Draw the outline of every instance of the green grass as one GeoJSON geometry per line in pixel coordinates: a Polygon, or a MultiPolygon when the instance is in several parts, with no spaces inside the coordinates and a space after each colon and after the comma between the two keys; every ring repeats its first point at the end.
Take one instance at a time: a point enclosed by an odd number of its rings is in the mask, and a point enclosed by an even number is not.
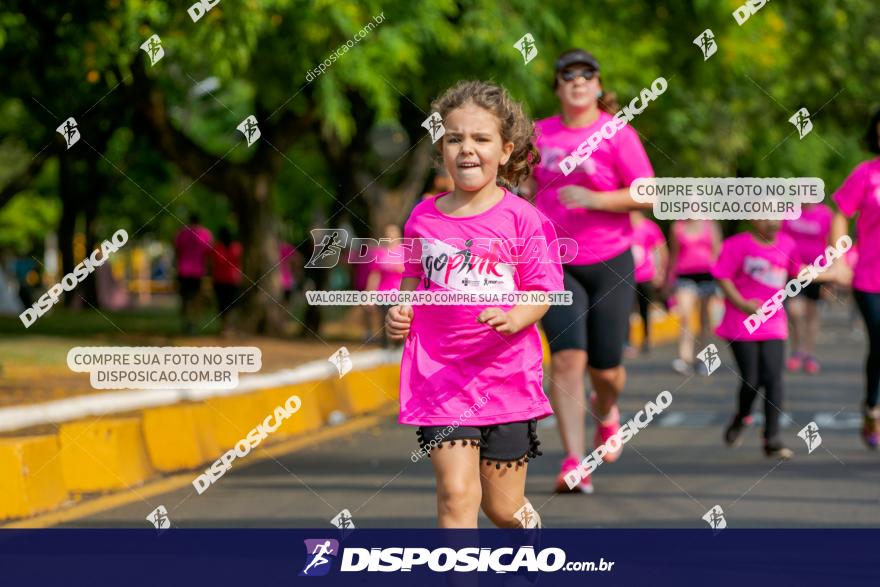
{"type": "MultiPolygon", "coordinates": [[[[119,312],[87,310],[73,311],[60,307],[55,307],[26,329],[17,317],[0,317],[0,340],[11,336],[20,339],[31,335],[71,337],[107,336],[111,338],[130,336],[177,336],[182,334],[182,327],[179,313],[172,309],[148,309],[128,310],[119,312]]],[[[198,334],[215,335],[220,331],[220,320],[215,320],[212,324],[198,334]]]]}

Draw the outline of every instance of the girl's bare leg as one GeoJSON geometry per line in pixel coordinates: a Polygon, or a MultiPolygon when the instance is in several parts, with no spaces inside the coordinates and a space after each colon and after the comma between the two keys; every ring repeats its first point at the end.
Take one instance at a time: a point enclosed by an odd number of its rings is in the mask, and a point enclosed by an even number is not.
{"type": "Polygon", "coordinates": [[[457,440],[453,446],[450,442],[442,442],[442,448],[434,448],[430,454],[436,477],[438,522],[440,528],[476,528],[482,493],[480,477],[479,450],[470,445],[470,441],[457,440]]]}
{"type": "MultiPolygon", "coordinates": [[[[482,501],[481,506],[484,513],[499,528],[522,528],[525,524],[514,515],[528,503],[524,493],[528,464],[518,465],[515,461],[509,469],[505,463],[501,462],[501,468],[496,468],[495,463],[487,464],[483,461],[480,465],[480,477],[482,488],[482,501]]],[[[538,516],[537,512],[530,508],[526,516],[538,516]]]]}

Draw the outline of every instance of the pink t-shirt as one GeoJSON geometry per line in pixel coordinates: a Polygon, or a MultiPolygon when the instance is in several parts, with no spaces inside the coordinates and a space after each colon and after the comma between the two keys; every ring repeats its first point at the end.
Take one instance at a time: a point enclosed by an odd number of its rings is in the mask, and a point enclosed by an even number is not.
{"type": "MultiPolygon", "coordinates": [[[[487,306],[510,310],[511,304],[483,305],[413,305],[413,318],[409,335],[405,341],[401,365],[399,422],[412,425],[449,425],[456,421],[465,426],[483,426],[541,418],[552,414],[552,409],[542,389],[542,348],[537,326],[533,324],[513,335],[500,334],[488,325],[479,323],[476,318],[487,306]],[[470,408],[472,416],[461,418],[470,408]]],[[[529,203],[505,190],[503,199],[487,211],[468,217],[453,217],[440,212],[434,203],[444,195],[418,203],[404,227],[404,238],[420,239],[408,255],[403,277],[419,277],[418,291],[561,291],[563,287],[561,264],[547,260],[516,263],[525,247],[489,245],[489,239],[500,239],[504,243],[513,243],[512,238],[555,240],[553,224],[529,203]]]]}
{"type": "Polygon", "coordinates": [[[177,257],[178,276],[199,278],[204,276],[207,256],[212,252],[213,235],[207,228],[197,225],[183,227],[176,235],[174,245],[177,257]]]}
{"type": "Polygon", "coordinates": [[[535,122],[537,138],[536,145],[541,154],[541,161],[534,171],[537,188],[535,205],[552,220],[559,236],[575,239],[578,244],[578,253],[569,263],[575,265],[593,264],[613,258],[632,246],[632,230],[628,212],[609,212],[580,209],[568,209],[559,201],[558,190],[569,185],[576,185],[598,192],[618,190],[630,186],[635,179],[654,176],[651,164],[635,130],[628,125],[621,128],[612,139],[603,139],[596,150],[567,176],[560,170],[559,163],[577,149],[579,145],[614,117],[602,111],[597,119],[592,125],[581,128],[567,128],[559,115],[535,122]]]}
{"type": "Polygon", "coordinates": [[[696,220],[695,222],[700,223],[701,230],[695,234],[688,232],[685,221],[675,221],[672,226],[678,247],[678,257],[672,261],[675,263],[675,275],[681,275],[710,272],[714,261],[713,248],[713,237],[712,222],[705,220],[696,220]]]}
{"type": "Polygon", "coordinates": [[[828,240],[834,212],[826,204],[807,204],[802,206],[802,212],[799,218],[792,220],[784,220],[782,224],[782,231],[793,238],[798,248],[800,258],[807,263],[812,263],[816,257],[824,254],[824,250],[828,245],[828,240]]]}
{"type": "Polygon", "coordinates": [[[635,277],[637,284],[651,281],[655,276],[656,269],[654,265],[652,253],[655,248],[664,243],[665,239],[661,230],[657,224],[646,218],[639,224],[633,227],[633,239],[632,250],[635,266],[635,277]]]}
{"type": "MultiPolygon", "coordinates": [[[[366,290],[370,272],[373,270],[373,262],[366,262],[362,263],[352,263],[352,273],[353,286],[355,290],[362,291],[366,290]]],[[[373,248],[365,245],[364,250],[360,251],[359,254],[364,254],[368,256],[371,254],[373,248]]],[[[349,258],[350,254],[345,257],[349,258]]]]}
{"type": "Polygon", "coordinates": [[[242,251],[242,246],[239,242],[233,241],[227,248],[222,242],[218,241],[214,246],[212,253],[213,275],[213,281],[219,284],[240,285],[242,281],[241,263],[242,251]]]}
{"type": "Polygon", "coordinates": [[[860,248],[857,263],[854,270],[852,288],[871,293],[880,293],[880,246],[876,243],[880,242],[880,157],[858,165],[833,196],[841,212],[849,218],[859,212],[856,229],[860,242],[867,244],[860,248]]]}
{"type": "Polygon", "coordinates": [[[379,275],[379,282],[377,286],[377,291],[385,291],[399,289],[404,269],[404,263],[406,251],[400,244],[387,246],[379,246],[376,251],[376,258],[373,265],[373,271],[378,271],[379,275]]]}
{"type": "MultiPolygon", "coordinates": [[[[760,243],[752,233],[744,232],[733,236],[724,241],[719,257],[711,272],[716,279],[729,279],[745,300],[759,299],[762,304],[780,289],[784,288],[789,279],[799,272],[801,264],[794,239],[779,231],[774,243],[760,243]]],[[[734,306],[729,300],[725,300],[725,311],[721,322],[716,330],[717,335],[728,340],[751,341],[782,339],[788,338],[788,326],[784,307],[780,307],[767,321],[750,334],[743,322],[748,316],[734,306]]]]}
{"type": "Polygon", "coordinates": [[[294,283],[294,277],[290,265],[294,254],[297,250],[289,243],[281,241],[279,249],[279,256],[282,290],[292,290],[294,283]]]}

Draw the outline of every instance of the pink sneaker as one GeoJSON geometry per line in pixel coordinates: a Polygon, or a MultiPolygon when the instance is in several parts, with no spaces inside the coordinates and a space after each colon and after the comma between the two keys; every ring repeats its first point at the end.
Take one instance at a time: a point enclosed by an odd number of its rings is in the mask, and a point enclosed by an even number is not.
{"type": "Polygon", "coordinates": [[[814,375],[818,374],[821,369],[819,362],[813,357],[809,356],[804,359],[804,370],[807,374],[814,375]]]}
{"type": "Polygon", "coordinates": [[[786,363],[786,367],[789,372],[798,372],[803,368],[804,364],[804,356],[797,352],[793,353],[786,363]]]}
{"type": "MultiPolygon", "coordinates": [[[[620,427],[620,420],[618,407],[615,405],[606,417],[604,421],[596,421],[596,431],[594,437],[594,444],[596,448],[606,443],[613,435],[617,433],[620,427]]],[[[623,446],[621,443],[619,448],[614,452],[607,452],[603,458],[604,462],[612,463],[619,459],[623,446]]],[[[593,393],[591,396],[591,407],[595,414],[595,403],[596,397],[593,393]]]]}
{"type": "Polygon", "coordinates": [[[569,454],[561,463],[561,469],[556,479],[555,493],[569,493],[580,492],[586,494],[592,494],[594,490],[592,484],[590,475],[583,477],[577,485],[571,490],[565,480],[565,475],[579,466],[580,460],[574,455],[569,454]]]}
{"type": "Polygon", "coordinates": [[[861,433],[864,443],[870,448],[876,450],[880,444],[880,407],[869,408],[864,405],[864,421],[861,433]]]}

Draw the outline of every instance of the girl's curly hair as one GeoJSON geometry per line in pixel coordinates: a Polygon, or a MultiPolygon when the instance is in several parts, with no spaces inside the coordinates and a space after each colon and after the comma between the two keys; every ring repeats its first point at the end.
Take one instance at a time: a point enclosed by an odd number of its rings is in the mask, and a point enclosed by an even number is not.
{"type": "MultiPolygon", "coordinates": [[[[532,174],[532,170],[540,161],[540,153],[534,145],[535,132],[533,122],[525,113],[521,104],[510,97],[509,93],[502,86],[487,82],[472,80],[457,83],[432,102],[431,109],[445,118],[451,111],[470,103],[489,111],[498,119],[502,143],[513,142],[514,148],[506,164],[499,167],[496,183],[512,190],[532,174]]],[[[442,152],[438,145],[435,156],[442,161],[442,152]]]]}

